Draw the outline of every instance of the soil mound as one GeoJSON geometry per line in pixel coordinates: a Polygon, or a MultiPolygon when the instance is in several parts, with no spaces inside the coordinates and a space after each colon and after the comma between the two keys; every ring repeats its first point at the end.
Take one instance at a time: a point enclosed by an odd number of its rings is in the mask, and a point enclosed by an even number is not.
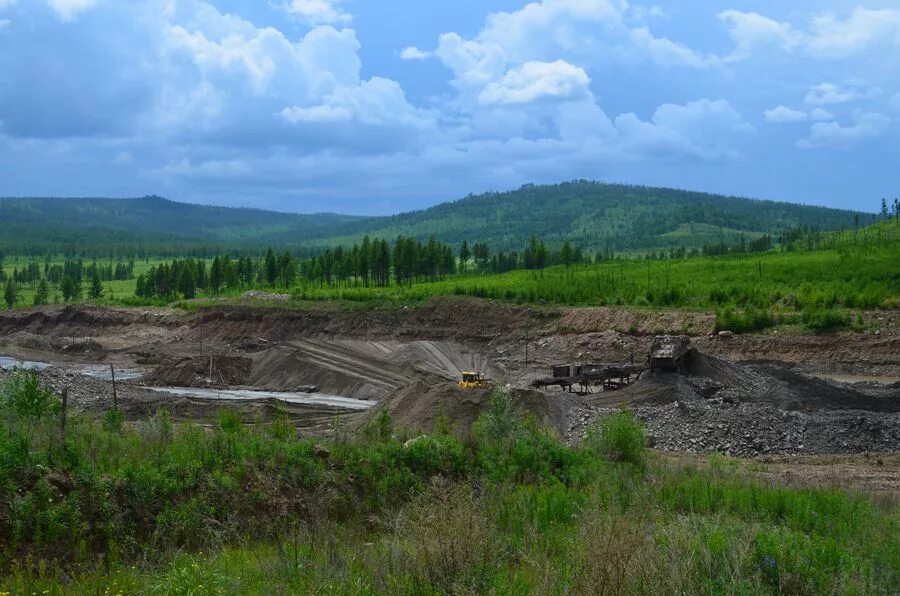
{"type": "MultiPolygon", "coordinates": [[[[451,383],[432,385],[424,383],[415,383],[398,391],[360,419],[357,428],[361,428],[385,409],[391,417],[395,428],[427,433],[433,433],[435,422],[442,413],[448,418],[454,431],[461,434],[470,433],[473,423],[490,407],[491,390],[462,389],[451,383]]],[[[540,425],[553,428],[562,435],[568,430],[568,412],[574,405],[583,405],[579,398],[571,395],[549,396],[543,392],[513,388],[509,393],[516,408],[523,413],[533,415],[540,425]]]]}
{"type": "Polygon", "coordinates": [[[254,355],[253,365],[248,384],[264,389],[292,391],[301,386],[315,386],[320,392],[362,399],[379,400],[411,382],[409,371],[401,367],[338,342],[308,339],[291,343],[285,347],[273,348],[254,355]]]}
{"type": "Polygon", "coordinates": [[[189,357],[177,359],[168,359],[149,373],[141,378],[142,384],[156,386],[203,387],[213,386],[222,387],[240,385],[246,385],[251,372],[252,360],[248,358],[217,355],[219,356],[189,357]]]}

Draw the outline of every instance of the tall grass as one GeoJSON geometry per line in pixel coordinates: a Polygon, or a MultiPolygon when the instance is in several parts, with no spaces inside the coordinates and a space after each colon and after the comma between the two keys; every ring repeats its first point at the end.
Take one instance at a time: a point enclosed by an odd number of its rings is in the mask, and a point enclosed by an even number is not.
{"type": "Polygon", "coordinates": [[[284,421],[247,429],[226,411],[212,430],[174,424],[162,413],[136,425],[103,424],[75,415],[62,442],[54,408],[15,410],[23,394],[33,393],[32,376],[21,373],[0,388],[3,426],[0,438],[0,592],[41,593],[86,593],[216,594],[221,593],[808,593],[888,593],[900,582],[900,526],[897,512],[877,509],[868,499],[832,490],[795,490],[763,487],[739,475],[668,465],[643,451],[642,428],[627,415],[610,418],[595,429],[584,446],[569,447],[517,411],[514,403],[501,393],[468,440],[445,434],[403,443],[385,416],[367,434],[319,443],[299,438],[284,421]],[[635,474],[635,454],[644,470],[635,474]]]}

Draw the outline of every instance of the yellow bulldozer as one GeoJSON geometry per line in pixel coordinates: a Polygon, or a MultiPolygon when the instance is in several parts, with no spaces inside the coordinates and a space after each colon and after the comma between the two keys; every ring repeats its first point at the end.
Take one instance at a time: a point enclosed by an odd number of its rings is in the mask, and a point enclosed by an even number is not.
{"type": "Polygon", "coordinates": [[[474,389],[487,388],[491,387],[491,380],[486,377],[483,373],[467,371],[463,371],[462,374],[462,378],[458,383],[458,387],[465,389],[474,389]]]}

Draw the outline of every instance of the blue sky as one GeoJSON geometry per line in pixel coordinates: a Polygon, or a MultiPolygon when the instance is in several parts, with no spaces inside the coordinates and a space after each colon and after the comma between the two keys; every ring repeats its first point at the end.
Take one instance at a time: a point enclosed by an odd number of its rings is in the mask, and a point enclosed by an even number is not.
{"type": "Polygon", "coordinates": [[[0,196],[133,196],[156,194],[190,202],[254,206],[296,212],[393,213],[485,191],[581,178],[667,186],[875,211],[880,198],[900,195],[900,7],[897,3],[873,0],[862,4],[824,0],[635,3],[622,0],[583,0],[422,2],[407,0],[0,0],[0,196]]]}

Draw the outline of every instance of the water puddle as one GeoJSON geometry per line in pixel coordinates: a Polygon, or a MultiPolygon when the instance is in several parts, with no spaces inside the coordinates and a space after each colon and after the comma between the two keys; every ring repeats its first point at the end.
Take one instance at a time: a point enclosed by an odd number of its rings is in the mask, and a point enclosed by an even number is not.
{"type": "MultiPolygon", "coordinates": [[[[99,365],[92,365],[79,369],[80,374],[93,378],[108,381],[112,381],[112,375],[109,366],[99,365]]],[[[116,381],[125,381],[137,379],[143,375],[144,371],[137,369],[115,369],[115,375],[116,381]]]]}
{"type": "Polygon", "coordinates": [[[890,376],[847,375],[843,374],[833,374],[824,373],[812,375],[824,379],[845,383],[855,384],[856,383],[872,383],[888,385],[900,382],[900,377],[890,376]]]}
{"type": "Polygon", "coordinates": [[[352,410],[365,410],[375,406],[376,402],[326,394],[312,393],[297,393],[251,390],[223,390],[199,388],[165,387],[146,387],[150,390],[173,395],[206,399],[235,401],[273,399],[296,404],[326,406],[352,410]]]}
{"type": "MultiPolygon", "coordinates": [[[[93,378],[108,381],[112,381],[112,374],[109,365],[101,365],[56,365],[79,374],[93,378]]],[[[17,359],[12,357],[0,356],[0,369],[11,370],[17,369],[39,371],[54,366],[52,363],[17,359]]],[[[144,371],[137,369],[115,369],[116,381],[126,381],[136,379],[143,375],[144,371]]]]}
{"type": "Polygon", "coordinates": [[[23,361],[8,357],[0,357],[0,369],[7,370],[21,369],[26,370],[41,370],[51,367],[49,363],[25,360],[23,361]]]}

